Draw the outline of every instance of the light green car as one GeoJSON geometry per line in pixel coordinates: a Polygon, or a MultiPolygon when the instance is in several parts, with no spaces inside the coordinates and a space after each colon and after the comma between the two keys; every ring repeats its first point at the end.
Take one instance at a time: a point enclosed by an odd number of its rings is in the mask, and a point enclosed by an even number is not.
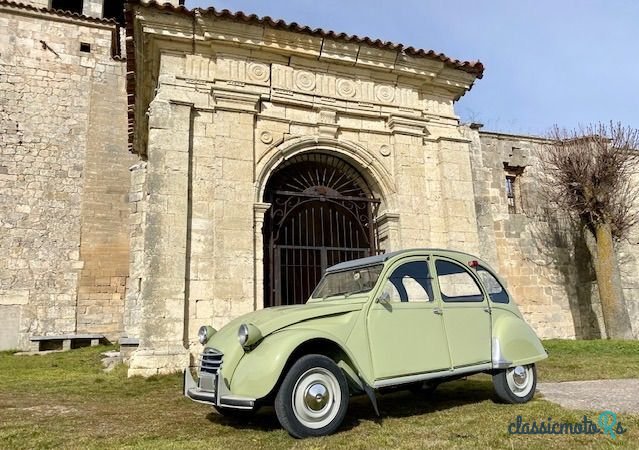
{"type": "Polygon", "coordinates": [[[298,438],[330,434],[338,429],[346,413],[350,395],[366,393],[377,411],[375,392],[384,388],[432,389],[441,382],[481,372],[492,374],[496,394],[503,402],[522,403],[532,399],[536,385],[536,362],[547,357],[541,342],[522,316],[503,284],[488,265],[474,256],[449,250],[420,249],[400,251],[346,262],[329,268],[306,304],[263,309],[237,318],[218,331],[209,326],[200,328],[199,338],[204,347],[196,380],[189,369],[184,372],[184,394],[194,400],[213,405],[221,414],[241,416],[254,412],[263,404],[273,404],[280,423],[291,435],[298,438]]]}

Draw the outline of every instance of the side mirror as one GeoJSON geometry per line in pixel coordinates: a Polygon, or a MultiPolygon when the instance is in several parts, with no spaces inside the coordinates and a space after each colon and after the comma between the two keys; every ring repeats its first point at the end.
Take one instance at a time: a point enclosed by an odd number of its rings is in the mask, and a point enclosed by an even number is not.
{"type": "Polygon", "coordinates": [[[384,291],[376,300],[377,303],[380,303],[386,305],[390,304],[390,294],[386,291],[384,291]]]}

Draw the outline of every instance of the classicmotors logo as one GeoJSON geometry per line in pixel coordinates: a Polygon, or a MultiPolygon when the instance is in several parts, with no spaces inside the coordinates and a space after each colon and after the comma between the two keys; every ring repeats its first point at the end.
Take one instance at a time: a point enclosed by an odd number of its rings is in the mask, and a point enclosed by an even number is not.
{"type": "Polygon", "coordinates": [[[509,434],[525,435],[554,434],[558,435],[565,434],[604,434],[609,436],[610,438],[615,439],[627,431],[618,420],[617,416],[614,412],[606,410],[599,414],[596,421],[592,420],[584,415],[582,421],[573,423],[565,422],[556,422],[550,417],[546,420],[528,422],[523,420],[521,415],[517,416],[515,422],[511,422],[508,427],[509,434]]]}

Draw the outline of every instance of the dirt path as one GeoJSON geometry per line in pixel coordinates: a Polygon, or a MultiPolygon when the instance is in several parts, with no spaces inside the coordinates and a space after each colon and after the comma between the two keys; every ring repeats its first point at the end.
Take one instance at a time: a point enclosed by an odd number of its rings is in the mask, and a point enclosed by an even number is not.
{"type": "Polygon", "coordinates": [[[611,380],[576,381],[552,383],[539,383],[536,390],[541,393],[545,399],[570,409],[581,409],[599,411],[609,410],[618,413],[626,413],[639,414],[639,379],[619,379],[611,380]]]}

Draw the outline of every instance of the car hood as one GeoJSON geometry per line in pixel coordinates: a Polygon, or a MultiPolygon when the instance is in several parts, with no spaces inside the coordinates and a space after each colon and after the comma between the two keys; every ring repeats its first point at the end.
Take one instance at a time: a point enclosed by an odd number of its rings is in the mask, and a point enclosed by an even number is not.
{"type": "Polygon", "coordinates": [[[301,305],[297,305],[273,307],[267,308],[243,315],[229,323],[226,327],[233,327],[237,329],[241,323],[252,324],[256,326],[264,337],[278,330],[294,324],[308,320],[324,317],[344,314],[349,312],[361,310],[365,302],[365,298],[360,299],[351,299],[348,301],[329,301],[309,303],[301,305]]]}

